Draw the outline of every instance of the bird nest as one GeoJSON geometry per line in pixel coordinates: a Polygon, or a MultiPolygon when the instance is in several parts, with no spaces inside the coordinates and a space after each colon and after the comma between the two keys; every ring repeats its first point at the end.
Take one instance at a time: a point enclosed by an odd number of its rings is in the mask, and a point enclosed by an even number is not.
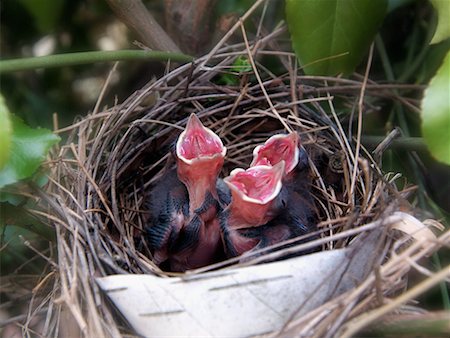
{"type": "Polygon", "coordinates": [[[323,252],[347,247],[361,234],[380,228],[378,251],[364,253],[376,257],[373,268],[357,288],[327,300],[325,304],[299,317],[294,316],[282,326],[284,334],[325,336],[359,329],[357,318],[366,311],[379,311],[376,319],[395,308],[389,299],[405,290],[407,273],[418,260],[436,251],[449,239],[447,234],[438,241],[427,227],[430,223],[418,221],[402,211],[409,210],[407,199],[413,190],[400,180],[400,175],[382,173],[379,164],[382,147],[371,153],[361,142],[362,117],[393,99],[408,104],[407,100],[400,101],[394,91],[412,88],[378,84],[363,76],[355,75],[349,79],[300,75],[294,54],[279,51],[276,42],[282,28],[259,39],[227,46],[220,44],[206,56],[167,72],[165,76],[146,85],[123,102],[103,111],[97,110],[70,126],[68,141],[52,156],[50,184],[41,199],[50,206],[48,218],[56,230],[58,258],[54,293],[44,301],[54,304],[48,307],[48,335],[58,335],[62,318],[71,318],[80,332],[87,336],[102,336],[117,335],[131,332],[99,291],[95,278],[116,274],[149,274],[164,277],[175,275],[155,265],[144,237],[148,213],[145,203],[148,192],[165,169],[171,165],[169,149],[185,126],[190,113],[195,113],[204,124],[220,136],[228,150],[222,173],[226,177],[234,167],[248,168],[253,148],[274,134],[296,131],[308,153],[311,172],[311,191],[319,217],[316,231],[313,235],[289,240],[289,246],[279,243],[269,251],[242,260],[238,257],[182,274],[202,274],[209,270],[239,268],[277,259],[287,254],[291,257],[308,249],[323,252]],[[238,59],[247,60],[243,69],[236,68],[238,59]],[[235,83],[223,84],[224,76],[231,77],[235,83]],[[276,75],[270,71],[268,64],[279,70],[276,75]]]}

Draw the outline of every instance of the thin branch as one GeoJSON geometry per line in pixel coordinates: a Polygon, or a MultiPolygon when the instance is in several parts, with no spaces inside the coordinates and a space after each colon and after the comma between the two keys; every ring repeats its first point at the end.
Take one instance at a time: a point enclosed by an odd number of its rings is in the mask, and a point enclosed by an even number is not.
{"type": "MultiPolygon", "coordinates": [[[[355,151],[355,159],[358,159],[360,154],[361,140],[363,120],[364,99],[370,68],[371,68],[373,53],[374,46],[373,42],[370,48],[369,55],[365,72],[363,81],[361,87],[358,103],[358,116],[356,148],[355,151]]],[[[351,192],[350,196],[354,197],[353,191],[356,185],[358,167],[356,162],[353,168],[351,183],[350,192],[351,192]]]]}
{"type": "Polygon", "coordinates": [[[251,65],[262,91],[271,109],[271,110],[281,123],[285,129],[289,132],[292,132],[292,128],[288,125],[284,119],[282,119],[280,115],[274,106],[264,86],[261,78],[255,64],[252,53],[251,53],[247,37],[242,19],[239,20],[239,21],[241,25],[240,25],[246,48],[251,65]]]}
{"type": "Polygon", "coordinates": [[[439,337],[450,336],[450,312],[445,311],[441,312],[415,315],[398,315],[381,322],[376,322],[361,333],[361,336],[380,337],[410,337],[414,336],[427,337],[439,337]]]}
{"type": "Polygon", "coordinates": [[[411,299],[413,299],[450,276],[450,264],[448,266],[439,271],[429,278],[422,282],[384,306],[362,315],[356,318],[348,324],[346,329],[341,336],[343,338],[348,338],[354,336],[359,331],[371,323],[392,311],[402,304],[411,299]]]}
{"type": "Polygon", "coordinates": [[[139,37],[145,45],[152,49],[161,51],[174,52],[178,53],[182,51],[179,48],[161,27],[144,5],[141,0],[106,0],[106,1],[119,19],[128,27],[132,29],[139,37]]]}
{"type": "MultiPolygon", "coordinates": [[[[424,141],[421,137],[399,137],[391,142],[388,147],[391,149],[397,149],[413,151],[426,151],[427,147],[424,141]]],[[[367,147],[375,147],[385,140],[385,136],[366,136],[368,135],[362,137],[362,143],[367,147]]]]}
{"type": "Polygon", "coordinates": [[[6,60],[0,61],[0,73],[12,72],[42,68],[47,68],[69,66],[101,62],[135,60],[148,60],[165,61],[169,60],[183,63],[193,61],[192,57],[184,54],[167,52],[136,50],[119,50],[117,51],[96,51],[60,54],[38,57],[25,58],[6,60]]]}

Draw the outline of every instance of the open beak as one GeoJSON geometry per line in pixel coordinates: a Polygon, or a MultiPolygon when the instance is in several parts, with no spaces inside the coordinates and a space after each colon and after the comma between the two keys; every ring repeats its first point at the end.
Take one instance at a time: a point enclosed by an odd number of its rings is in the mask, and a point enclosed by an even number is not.
{"type": "Polygon", "coordinates": [[[272,208],[273,202],[280,192],[282,187],[281,181],[285,171],[285,163],[283,160],[274,166],[262,165],[257,165],[246,170],[238,168],[232,171],[230,175],[223,180],[231,190],[232,200],[230,205],[232,216],[236,221],[229,225],[236,228],[254,227],[265,224],[274,216],[272,208]]]}
{"type": "Polygon", "coordinates": [[[295,131],[288,134],[278,134],[271,137],[262,145],[255,147],[253,154],[253,159],[250,166],[265,165],[269,165],[273,166],[281,161],[285,161],[286,164],[285,169],[285,175],[291,172],[296,166],[299,160],[299,150],[300,142],[298,134],[295,131]]]}
{"type": "Polygon", "coordinates": [[[185,129],[179,136],[176,146],[176,156],[185,163],[189,165],[195,164],[195,162],[219,158],[224,158],[226,154],[226,148],[217,134],[216,134],[210,129],[204,126],[196,115],[192,112],[185,129]]]}
{"type": "Polygon", "coordinates": [[[199,207],[205,197],[207,190],[216,196],[216,181],[223,164],[226,153],[226,149],[218,135],[214,133],[211,129],[205,127],[195,114],[191,114],[186,127],[179,137],[176,144],[177,169],[178,177],[186,186],[189,192],[190,197],[190,201],[195,207],[199,207]]]}

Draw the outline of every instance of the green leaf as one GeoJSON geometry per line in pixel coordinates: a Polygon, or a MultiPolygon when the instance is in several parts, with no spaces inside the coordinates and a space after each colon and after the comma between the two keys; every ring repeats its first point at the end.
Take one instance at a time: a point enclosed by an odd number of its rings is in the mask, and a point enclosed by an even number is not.
{"type": "Polygon", "coordinates": [[[450,37],[450,0],[431,0],[431,2],[437,12],[438,16],[438,22],[436,30],[432,39],[431,44],[435,44],[445,40],[450,37]]]}
{"type": "Polygon", "coordinates": [[[250,62],[247,57],[240,56],[233,62],[232,66],[231,71],[234,72],[241,74],[243,73],[250,72],[252,69],[250,62]]]}
{"type": "Polygon", "coordinates": [[[38,168],[46,155],[51,146],[59,142],[60,138],[53,134],[49,130],[41,128],[35,129],[28,126],[18,117],[11,115],[12,125],[11,153],[8,161],[2,170],[0,170],[0,188],[6,185],[14,183],[22,179],[30,177],[38,168]]]}
{"type": "Polygon", "coordinates": [[[222,74],[218,80],[218,84],[227,85],[238,85],[240,81],[240,75],[250,72],[252,68],[248,58],[241,56],[239,56],[233,63],[230,69],[230,73],[226,73],[222,74]]]}
{"type": "Polygon", "coordinates": [[[55,239],[54,229],[43,223],[35,217],[26,209],[22,207],[14,206],[8,203],[0,203],[0,226],[13,226],[25,229],[27,231],[39,236],[44,239],[51,241],[55,239]]]}
{"type": "Polygon", "coordinates": [[[21,270],[30,273],[42,273],[42,260],[33,261],[33,264],[25,264],[35,257],[35,252],[25,245],[23,241],[27,241],[33,243],[33,246],[39,249],[42,238],[37,234],[25,228],[12,225],[5,225],[0,222],[0,246],[2,249],[0,257],[0,263],[2,275],[6,275],[13,272],[17,269],[22,266],[21,270]]]}
{"type": "Polygon", "coordinates": [[[428,87],[425,91],[422,103],[422,133],[426,143],[431,153],[437,160],[450,165],[450,76],[450,52],[448,52],[443,63],[435,75],[431,80],[428,87]]]}
{"type": "Polygon", "coordinates": [[[406,5],[416,0],[388,0],[388,11],[389,13],[394,10],[398,8],[406,5]]]}
{"type": "Polygon", "coordinates": [[[450,38],[441,43],[432,45],[427,48],[426,54],[419,67],[415,73],[415,83],[428,83],[431,79],[436,73],[447,53],[450,49],[450,38]]]}
{"type": "MultiPolygon", "coordinates": [[[[1,202],[7,202],[12,205],[16,206],[25,205],[32,207],[33,205],[33,200],[27,197],[27,195],[33,195],[34,191],[31,189],[28,181],[20,181],[22,182],[17,182],[2,189],[0,187],[0,211],[1,209],[1,202]]],[[[39,168],[29,179],[34,183],[33,186],[43,188],[48,182],[48,170],[42,170],[46,168],[39,168]]]]}
{"type": "Polygon", "coordinates": [[[4,100],[3,96],[0,93],[0,171],[4,167],[10,155],[11,137],[12,131],[10,118],[10,114],[4,100]]]}
{"type": "Polygon", "coordinates": [[[335,75],[341,73],[350,74],[360,62],[371,43],[385,15],[387,7],[387,0],[286,0],[286,16],[294,50],[306,74],[317,75],[335,75]]]}
{"type": "Polygon", "coordinates": [[[61,17],[62,12],[64,3],[64,0],[20,0],[22,4],[33,17],[39,30],[44,33],[49,33],[53,31],[61,17]]]}

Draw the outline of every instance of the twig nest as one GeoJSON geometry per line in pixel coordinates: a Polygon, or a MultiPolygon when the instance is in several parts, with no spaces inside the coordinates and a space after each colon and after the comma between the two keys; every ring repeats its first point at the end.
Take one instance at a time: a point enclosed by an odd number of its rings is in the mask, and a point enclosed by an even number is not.
{"type": "MultiPolygon", "coordinates": [[[[227,149],[222,175],[227,176],[236,167],[247,168],[252,161],[253,149],[275,134],[296,131],[309,156],[313,202],[318,214],[317,234],[308,239],[298,238],[273,246],[269,252],[223,262],[202,268],[176,279],[188,289],[192,280],[202,280],[205,270],[212,279],[216,273],[219,280],[230,271],[249,281],[247,271],[264,271],[266,264],[254,265],[284,257],[294,257],[300,252],[319,250],[314,255],[358,247],[360,257],[370,258],[355,290],[347,287],[309,308],[305,302],[314,295],[314,290],[303,299],[294,297],[283,311],[279,322],[258,333],[283,332],[298,335],[314,332],[337,332],[350,320],[369,308],[383,306],[376,300],[394,294],[403,288],[409,265],[404,256],[414,261],[437,250],[449,237],[441,237],[441,242],[434,242],[435,237],[422,222],[417,221],[425,239],[397,252],[395,244],[386,234],[389,227],[412,217],[398,211],[406,205],[407,191],[399,191],[396,186],[397,176],[383,173],[359,139],[352,126],[356,123],[345,111],[360,111],[359,118],[379,100],[390,98],[389,91],[372,82],[367,83],[363,106],[358,104],[363,79],[324,78],[298,75],[293,55],[271,50],[269,46],[276,33],[257,42],[251,53],[257,68],[240,74],[229,71],[237,57],[248,57],[250,51],[241,45],[225,47],[193,63],[177,68],[133,94],[123,103],[101,112],[96,112],[74,124],[67,144],[55,155],[51,184],[43,199],[50,203],[58,238],[59,274],[56,291],[69,309],[84,334],[93,336],[115,334],[122,330],[106,303],[98,295],[98,287],[93,276],[99,277],[99,284],[105,289],[110,275],[148,274],[160,280],[154,287],[164,289],[171,280],[159,278],[171,275],[155,263],[144,236],[148,218],[145,202],[148,194],[163,172],[175,164],[169,160],[170,149],[185,126],[191,113],[195,113],[205,125],[218,135],[227,149]],[[369,253],[358,246],[362,234],[377,232],[369,253]],[[220,85],[221,78],[226,73],[237,81],[232,85],[220,85]],[[264,62],[280,65],[275,75],[265,68],[264,62]],[[372,264],[377,265],[377,274],[373,274],[372,264]],[[264,59],[257,54],[264,48],[264,59]],[[375,294],[374,283],[381,294],[375,294]]],[[[296,268],[291,262],[298,260],[307,265],[307,256],[267,264],[285,264],[287,270],[296,268]]],[[[365,266],[355,256],[344,254],[349,271],[355,271],[350,266],[365,266]]],[[[337,282],[331,288],[337,291],[342,285],[337,282]]],[[[269,282],[263,285],[270,289],[269,282]]],[[[272,276],[276,280],[287,280],[272,276]]],[[[170,298],[170,291],[164,296],[170,298]]]]}

